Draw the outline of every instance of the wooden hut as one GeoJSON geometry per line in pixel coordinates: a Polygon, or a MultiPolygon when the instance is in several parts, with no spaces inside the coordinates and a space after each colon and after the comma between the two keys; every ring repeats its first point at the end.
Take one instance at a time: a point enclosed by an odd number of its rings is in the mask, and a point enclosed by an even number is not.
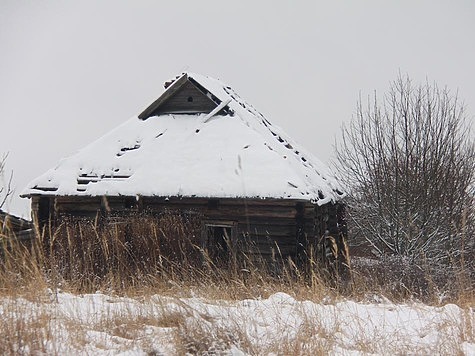
{"type": "Polygon", "coordinates": [[[33,227],[32,222],[27,220],[5,212],[0,209],[0,240],[5,239],[10,240],[11,238],[15,238],[21,241],[26,240],[30,240],[34,235],[33,227]]]}
{"type": "Polygon", "coordinates": [[[197,213],[201,220],[201,244],[209,250],[224,251],[224,238],[230,238],[232,248],[244,237],[253,243],[262,255],[272,255],[277,245],[281,256],[294,258],[305,255],[310,245],[315,247],[328,230],[333,237],[345,235],[344,208],[340,201],[343,196],[339,185],[326,166],[297,144],[228,86],[213,78],[191,73],[184,73],[166,84],[164,92],[142,112],[70,157],[63,160],[55,167],[31,182],[21,196],[31,198],[32,215],[40,224],[59,223],[64,216],[89,217],[119,213],[125,215],[143,212],[156,213],[171,211],[197,213]]]}

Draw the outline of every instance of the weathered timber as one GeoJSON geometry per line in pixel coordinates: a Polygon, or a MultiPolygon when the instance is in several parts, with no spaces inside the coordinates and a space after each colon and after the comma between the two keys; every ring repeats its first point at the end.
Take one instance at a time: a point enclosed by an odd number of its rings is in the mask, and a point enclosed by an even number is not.
{"type": "Polygon", "coordinates": [[[188,113],[192,114],[203,113],[209,113],[219,105],[218,100],[207,95],[208,93],[191,81],[185,76],[183,76],[172,84],[169,90],[161,97],[147,108],[139,117],[144,120],[152,116],[156,116],[164,114],[179,114],[188,113]]]}
{"type": "Polygon", "coordinates": [[[177,92],[184,83],[184,82],[188,80],[186,76],[183,76],[176,80],[170,85],[169,90],[168,90],[150,105],[138,116],[140,119],[144,120],[153,115],[152,113],[159,108],[160,105],[165,102],[172,96],[177,92]]]}
{"type": "Polygon", "coordinates": [[[218,105],[209,98],[197,88],[190,81],[186,81],[178,91],[171,97],[153,112],[152,116],[164,114],[196,113],[210,113],[218,105]]]}
{"type": "Polygon", "coordinates": [[[344,211],[339,207],[328,204],[321,207],[307,201],[275,199],[210,198],[198,197],[158,197],[124,196],[93,197],[89,196],[43,196],[32,198],[32,209],[39,222],[44,224],[48,221],[57,227],[66,216],[77,217],[93,220],[107,219],[107,224],[121,229],[121,234],[130,235],[127,220],[129,216],[149,216],[158,223],[162,216],[169,214],[184,214],[184,216],[195,216],[202,221],[201,234],[201,244],[209,249],[208,243],[213,243],[208,234],[212,231],[214,236],[221,231],[228,229],[234,242],[232,246],[239,246],[245,243],[249,245],[247,252],[270,256],[292,257],[299,263],[304,263],[309,248],[315,249],[327,229],[333,234],[344,222],[344,211]]]}

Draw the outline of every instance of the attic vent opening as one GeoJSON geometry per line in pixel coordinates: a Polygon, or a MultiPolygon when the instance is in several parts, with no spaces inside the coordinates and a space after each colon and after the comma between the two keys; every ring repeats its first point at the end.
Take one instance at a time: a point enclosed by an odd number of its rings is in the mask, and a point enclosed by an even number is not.
{"type": "Polygon", "coordinates": [[[193,102],[193,97],[191,96],[190,95],[187,99],[188,102],[193,102]]]}

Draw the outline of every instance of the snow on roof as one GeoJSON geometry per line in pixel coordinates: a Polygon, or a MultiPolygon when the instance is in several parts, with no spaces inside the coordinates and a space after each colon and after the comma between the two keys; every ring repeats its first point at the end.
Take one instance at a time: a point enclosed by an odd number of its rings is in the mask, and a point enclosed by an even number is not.
{"type": "MultiPolygon", "coordinates": [[[[264,116],[238,96],[230,87],[215,79],[192,73],[184,73],[181,78],[186,77],[207,91],[207,95],[217,101],[217,108],[209,113],[191,114],[162,114],[158,116],[144,117],[145,112],[137,117],[133,117],[118,127],[68,158],[64,159],[55,167],[31,182],[23,192],[21,196],[43,195],[66,196],[119,196],[173,196],[235,198],[275,198],[308,200],[321,205],[331,201],[338,201],[342,196],[340,186],[328,168],[321,162],[295,143],[279,128],[271,124],[264,116]]],[[[172,85],[167,87],[162,96],[172,89],[172,85]]]]}

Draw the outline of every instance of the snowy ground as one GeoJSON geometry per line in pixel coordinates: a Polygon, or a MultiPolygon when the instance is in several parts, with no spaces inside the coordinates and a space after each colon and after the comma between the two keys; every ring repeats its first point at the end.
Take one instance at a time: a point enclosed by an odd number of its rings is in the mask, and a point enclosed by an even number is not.
{"type": "Polygon", "coordinates": [[[51,293],[47,300],[34,302],[19,298],[14,299],[2,298],[0,306],[0,316],[7,334],[1,342],[11,343],[0,348],[13,353],[82,354],[144,354],[166,355],[185,354],[228,354],[235,355],[254,354],[338,354],[349,355],[372,354],[475,354],[475,320],[473,309],[463,309],[451,304],[439,308],[416,303],[396,305],[376,297],[370,304],[347,301],[328,303],[316,303],[308,301],[298,301],[283,293],[272,294],[268,299],[234,301],[205,300],[200,298],[174,298],[157,295],[139,299],[108,296],[100,293],[78,296],[66,293],[51,293]]]}

